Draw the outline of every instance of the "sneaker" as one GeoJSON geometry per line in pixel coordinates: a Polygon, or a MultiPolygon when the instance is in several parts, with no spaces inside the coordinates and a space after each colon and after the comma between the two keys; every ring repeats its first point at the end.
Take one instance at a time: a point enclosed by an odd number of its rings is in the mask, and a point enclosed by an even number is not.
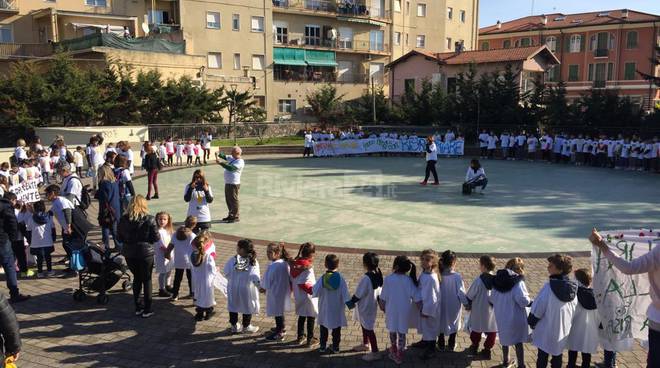
{"type": "Polygon", "coordinates": [[[204,318],[204,312],[202,311],[197,311],[194,317],[195,320],[198,321],[202,321],[204,318]]]}
{"type": "Polygon", "coordinates": [[[25,301],[29,299],[30,299],[31,296],[29,295],[18,294],[18,295],[11,297],[9,301],[11,302],[9,303],[17,303],[25,301]]]}
{"type": "Polygon", "coordinates": [[[370,345],[367,345],[361,344],[352,348],[352,351],[355,352],[365,352],[370,350],[370,345]]]}
{"type": "Polygon", "coordinates": [[[38,272],[37,274],[37,278],[46,278],[47,276],[48,275],[44,272],[38,272]]]}
{"type": "Polygon", "coordinates": [[[177,301],[178,299],[178,295],[174,294],[171,295],[171,300],[173,301],[177,301]]]}
{"type": "Polygon", "coordinates": [[[237,324],[231,326],[231,332],[235,334],[237,333],[241,333],[242,331],[242,327],[241,325],[237,323],[237,324]]]}
{"type": "Polygon", "coordinates": [[[398,365],[402,364],[403,360],[403,356],[402,353],[397,351],[397,352],[389,354],[389,358],[396,364],[398,365]]]}
{"type": "Polygon", "coordinates": [[[465,349],[464,353],[469,357],[477,355],[478,351],[478,346],[472,345],[465,349]]]}
{"type": "Polygon", "coordinates": [[[52,271],[47,271],[46,274],[47,277],[54,277],[56,275],[55,271],[51,270],[52,271]]]}
{"type": "Polygon", "coordinates": [[[295,344],[298,345],[304,345],[307,341],[305,335],[301,335],[303,336],[298,336],[296,340],[295,339],[295,344]]]}
{"type": "Polygon", "coordinates": [[[379,353],[369,352],[361,357],[362,360],[367,362],[371,362],[376,361],[381,359],[381,354],[379,353]]]}
{"type": "Polygon", "coordinates": [[[242,332],[245,333],[255,333],[259,331],[259,327],[250,324],[249,326],[243,328],[242,332]]]}
{"type": "Polygon", "coordinates": [[[313,337],[314,338],[308,339],[307,340],[305,346],[305,347],[309,349],[313,349],[319,346],[320,344],[318,339],[313,337]]]}
{"type": "Polygon", "coordinates": [[[231,216],[228,216],[222,219],[221,220],[222,222],[226,222],[232,218],[231,216]]]}
{"type": "Polygon", "coordinates": [[[152,311],[145,311],[142,315],[141,314],[142,318],[148,318],[154,315],[155,313],[152,311]]]}
{"type": "Polygon", "coordinates": [[[206,311],[206,312],[203,318],[205,319],[203,320],[210,320],[213,316],[215,313],[216,312],[212,310],[210,311],[206,311]]]}
{"type": "Polygon", "coordinates": [[[327,350],[326,347],[320,347],[319,349],[319,353],[324,354],[325,354],[327,350]]]}
{"type": "Polygon", "coordinates": [[[159,199],[159,196],[157,192],[152,198],[153,199],[159,199]]]}
{"type": "Polygon", "coordinates": [[[136,308],[135,313],[136,316],[140,316],[144,313],[144,309],[140,308],[136,308]]]}
{"type": "Polygon", "coordinates": [[[173,286],[166,286],[165,291],[166,291],[171,294],[173,294],[173,286]]]}
{"type": "Polygon", "coordinates": [[[492,358],[491,350],[489,349],[483,349],[482,351],[478,353],[478,356],[483,359],[486,360],[491,360],[492,358]]]}
{"type": "Polygon", "coordinates": [[[284,333],[280,332],[273,332],[266,337],[266,340],[271,341],[280,341],[284,340],[284,333]]]}
{"type": "Polygon", "coordinates": [[[517,367],[517,363],[515,359],[507,363],[506,362],[502,363],[501,367],[506,368],[515,368],[517,367]]]}
{"type": "Polygon", "coordinates": [[[420,185],[425,185],[423,186],[427,185],[427,182],[426,181],[422,181],[421,183],[420,181],[420,185]]]}
{"type": "Polygon", "coordinates": [[[172,295],[165,290],[164,289],[160,289],[158,295],[160,297],[172,297],[172,295]]]}
{"type": "Polygon", "coordinates": [[[238,218],[231,218],[226,221],[228,223],[236,223],[240,222],[240,219],[238,218]]]}
{"type": "Polygon", "coordinates": [[[434,185],[436,186],[440,184],[439,182],[435,182],[431,184],[434,185]]]}

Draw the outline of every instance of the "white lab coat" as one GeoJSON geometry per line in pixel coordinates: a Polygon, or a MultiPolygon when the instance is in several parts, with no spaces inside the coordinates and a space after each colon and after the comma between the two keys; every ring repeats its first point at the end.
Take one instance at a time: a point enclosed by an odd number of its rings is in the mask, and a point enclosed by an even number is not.
{"type": "Polygon", "coordinates": [[[529,342],[530,333],[527,321],[527,306],[531,301],[524,281],[520,281],[509,291],[502,293],[495,289],[491,291],[490,301],[492,303],[498,329],[499,340],[502,346],[511,346],[516,344],[529,342]]]}
{"type": "Polygon", "coordinates": [[[440,306],[438,316],[440,327],[440,333],[447,335],[455,333],[461,328],[461,320],[462,304],[467,304],[467,300],[465,294],[464,284],[460,273],[451,271],[442,274],[442,282],[440,285],[440,306]]]}
{"type": "Polygon", "coordinates": [[[385,304],[386,329],[390,332],[407,333],[408,329],[416,326],[414,315],[418,314],[418,310],[413,304],[421,299],[417,288],[410,277],[404,274],[392,273],[385,278],[380,298],[385,304]]]}
{"type": "Polygon", "coordinates": [[[567,350],[593,354],[597,352],[599,344],[599,315],[597,309],[589,310],[585,309],[578,303],[573,317],[573,321],[567,344],[567,350]]]}
{"type": "Polygon", "coordinates": [[[292,286],[295,305],[295,311],[297,316],[312,317],[317,317],[318,313],[318,299],[302,290],[298,285],[308,283],[313,285],[315,282],[315,278],[313,268],[310,268],[302,272],[296,277],[291,279],[292,286]]]}
{"type": "Polygon", "coordinates": [[[552,291],[549,283],[546,283],[543,287],[534,301],[531,308],[531,313],[535,316],[540,319],[532,333],[532,342],[534,346],[553,356],[560,355],[566,347],[578,298],[573,298],[573,300],[568,302],[564,302],[558,299],[552,291]]]}
{"type": "Polygon", "coordinates": [[[215,306],[214,290],[213,281],[215,277],[216,269],[215,257],[216,251],[215,246],[213,243],[205,252],[202,262],[199,266],[191,266],[191,277],[192,287],[195,298],[195,306],[202,308],[209,308],[215,306]]]}
{"type": "Polygon", "coordinates": [[[470,331],[479,332],[497,332],[497,326],[494,313],[493,308],[490,304],[489,299],[491,291],[487,289],[484,283],[480,277],[477,277],[472,283],[465,296],[472,301],[470,315],[468,325],[470,331]]]}
{"type": "Polygon", "coordinates": [[[422,340],[427,341],[435,341],[440,331],[439,319],[438,319],[440,304],[440,284],[437,273],[433,272],[430,273],[422,272],[418,278],[419,283],[418,287],[422,303],[420,312],[420,316],[417,330],[422,336],[422,340]]]}
{"type": "Polygon", "coordinates": [[[191,232],[188,237],[183,240],[178,240],[176,233],[172,235],[170,242],[174,245],[173,252],[173,258],[174,268],[179,269],[191,269],[190,255],[193,251],[191,244],[194,239],[196,235],[191,232]]]}
{"type": "Polygon", "coordinates": [[[289,273],[289,264],[280,258],[269,265],[263,277],[261,287],[266,290],[266,314],[270,317],[284,316],[285,312],[286,301],[290,296],[291,291],[289,273]]]}
{"type": "Polygon", "coordinates": [[[377,300],[381,293],[382,289],[381,287],[374,289],[370,278],[365,274],[360,280],[354,294],[359,300],[353,314],[353,318],[355,321],[359,321],[362,327],[367,330],[374,330],[378,306],[377,300]]]}
{"type": "Polygon", "coordinates": [[[229,312],[245,314],[258,314],[260,309],[258,290],[257,286],[260,282],[260,272],[258,263],[255,259],[255,264],[242,271],[235,270],[236,260],[235,255],[227,261],[224,267],[223,272],[228,280],[227,293],[228,302],[227,307],[229,312]]]}
{"type": "Polygon", "coordinates": [[[329,289],[323,286],[323,277],[319,278],[314,285],[313,290],[313,296],[318,298],[318,316],[316,320],[317,324],[331,330],[339,327],[343,327],[347,326],[347,320],[345,314],[345,303],[351,299],[345,279],[340,274],[340,283],[338,289],[329,289]]]}
{"type": "Polygon", "coordinates": [[[172,270],[173,261],[165,258],[165,253],[169,244],[171,240],[171,234],[167,230],[163,229],[159,229],[160,240],[156,243],[154,249],[154,259],[155,269],[157,273],[161,274],[166,273],[172,270]]]}

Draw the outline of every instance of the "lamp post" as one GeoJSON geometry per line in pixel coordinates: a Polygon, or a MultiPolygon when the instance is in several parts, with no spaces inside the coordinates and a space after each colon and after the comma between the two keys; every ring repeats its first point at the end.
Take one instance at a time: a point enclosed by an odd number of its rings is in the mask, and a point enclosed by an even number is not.
{"type": "Polygon", "coordinates": [[[235,114],[236,102],[236,98],[237,84],[230,84],[231,92],[232,92],[231,96],[230,111],[229,109],[230,117],[230,122],[233,126],[233,137],[234,145],[235,147],[237,143],[236,128],[236,118],[235,114]]]}

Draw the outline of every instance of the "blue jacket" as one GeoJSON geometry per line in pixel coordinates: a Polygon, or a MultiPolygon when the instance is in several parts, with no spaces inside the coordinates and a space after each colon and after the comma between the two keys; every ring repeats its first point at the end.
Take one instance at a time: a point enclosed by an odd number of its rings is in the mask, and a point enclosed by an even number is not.
{"type": "Polygon", "coordinates": [[[99,183],[98,189],[96,196],[99,202],[98,220],[100,226],[109,226],[113,223],[118,223],[121,213],[121,206],[118,183],[105,180],[99,183]]]}

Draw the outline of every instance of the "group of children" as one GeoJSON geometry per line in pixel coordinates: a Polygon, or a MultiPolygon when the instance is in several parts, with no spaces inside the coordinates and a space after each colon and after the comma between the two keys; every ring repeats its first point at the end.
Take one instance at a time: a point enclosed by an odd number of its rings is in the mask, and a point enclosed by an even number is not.
{"type": "Polygon", "coordinates": [[[507,160],[522,160],[526,159],[532,161],[539,159],[549,162],[562,163],[571,163],[578,166],[591,166],[627,170],[660,172],[660,141],[657,136],[650,139],[643,139],[636,135],[625,137],[621,134],[615,137],[602,134],[597,136],[568,134],[563,133],[554,135],[546,133],[537,138],[534,134],[527,134],[523,131],[515,134],[504,132],[497,136],[493,131],[489,133],[484,130],[478,135],[481,157],[491,159],[498,155],[507,160]]]}
{"type": "Polygon", "coordinates": [[[142,158],[146,153],[145,148],[148,144],[152,144],[163,166],[184,166],[183,160],[186,159],[185,165],[188,166],[206,165],[210,158],[210,154],[212,138],[211,132],[204,132],[199,139],[175,139],[170,136],[159,142],[145,142],[141,151],[142,158]]]}

